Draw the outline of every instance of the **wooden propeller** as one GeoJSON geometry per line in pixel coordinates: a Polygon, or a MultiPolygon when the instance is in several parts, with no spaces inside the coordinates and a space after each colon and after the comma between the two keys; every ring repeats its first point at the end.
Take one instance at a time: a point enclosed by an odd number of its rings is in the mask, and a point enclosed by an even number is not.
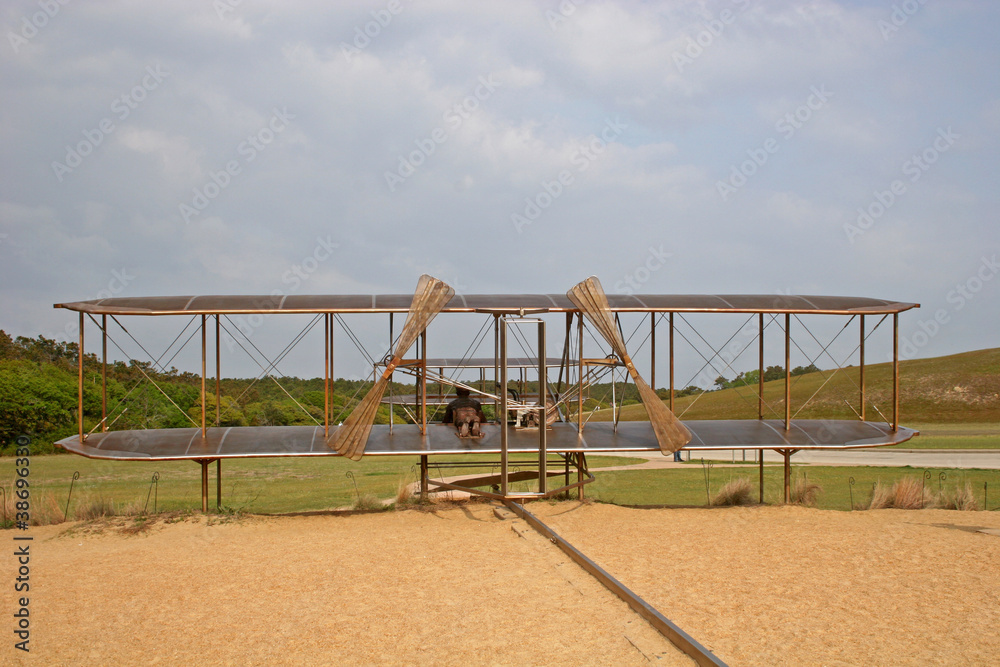
{"type": "Polygon", "coordinates": [[[420,334],[455,295],[454,289],[445,283],[426,274],[420,278],[402,331],[392,357],[381,377],[368,392],[343,423],[327,441],[327,446],[346,457],[356,461],[362,458],[378,409],[394,370],[420,334]]]}
{"type": "Polygon", "coordinates": [[[676,417],[639,374],[626,350],[624,342],[614,322],[607,297],[598,279],[592,276],[573,287],[566,295],[574,303],[610,345],[613,351],[627,368],[637,388],[649,418],[661,450],[664,454],[676,452],[691,441],[691,433],[676,417]]]}

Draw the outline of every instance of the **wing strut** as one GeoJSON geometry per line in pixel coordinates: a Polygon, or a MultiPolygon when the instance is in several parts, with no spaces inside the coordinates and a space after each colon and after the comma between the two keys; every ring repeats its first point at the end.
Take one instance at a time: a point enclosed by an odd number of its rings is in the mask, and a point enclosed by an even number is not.
{"type": "Polygon", "coordinates": [[[454,289],[445,283],[426,274],[420,278],[403,328],[392,356],[383,374],[327,442],[327,446],[355,462],[361,459],[380,404],[394,370],[420,334],[455,295],[454,289]]]}
{"type": "Polygon", "coordinates": [[[625,344],[614,322],[606,295],[598,279],[592,276],[573,287],[566,295],[574,303],[606,340],[628,370],[635,383],[649,418],[661,450],[664,454],[678,451],[691,440],[691,434],[649,386],[639,374],[625,348],[625,344]]]}

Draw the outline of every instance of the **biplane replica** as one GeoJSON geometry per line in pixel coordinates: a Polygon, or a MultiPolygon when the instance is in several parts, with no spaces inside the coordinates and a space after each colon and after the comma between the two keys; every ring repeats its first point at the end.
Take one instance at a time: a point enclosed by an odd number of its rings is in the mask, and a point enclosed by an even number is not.
{"type": "MultiPolygon", "coordinates": [[[[452,489],[492,498],[528,500],[576,490],[582,498],[584,485],[594,480],[587,467],[586,454],[647,451],[668,455],[681,450],[773,450],[783,455],[785,496],[788,501],[790,456],[799,450],[871,447],[900,444],[917,433],[899,425],[899,314],[918,304],[854,297],[767,295],[606,295],[596,277],[582,281],[563,295],[457,295],[448,284],[424,274],[413,295],[325,295],[132,297],[54,304],[79,313],[79,433],[56,443],[67,450],[91,458],[122,460],[191,460],[201,465],[202,509],[207,510],[209,465],[217,462],[218,501],[221,505],[221,460],[249,457],[342,456],[357,461],[364,456],[419,455],[421,492],[452,489]],[[87,433],[83,421],[85,317],[100,329],[106,379],[109,319],[127,333],[118,317],[186,316],[201,326],[201,423],[190,428],[111,430],[105,389],[101,421],[87,433]],[[324,322],[324,417],[312,425],[220,427],[220,328],[233,315],[301,314],[324,322]],[[674,413],[674,318],[692,313],[740,313],[758,321],[759,364],[758,419],[680,421],[674,413]],[[836,315],[859,319],[860,393],[856,419],[797,419],[791,414],[791,319],[807,315],[836,315]],[[333,418],[334,323],[356,314],[389,315],[390,351],[382,358],[373,357],[373,384],[341,424],[333,418]],[[478,314],[485,319],[475,349],[493,332],[493,355],[456,358],[427,358],[428,327],[439,313],[478,314]],[[891,418],[866,420],[865,341],[891,315],[893,341],[891,418]],[[611,421],[591,421],[583,406],[591,387],[614,375],[633,382],[647,414],[645,421],[611,421]],[[764,416],[764,336],[766,324],[777,324],[784,333],[784,415],[764,416]],[[493,418],[469,429],[427,418],[452,399],[451,388],[492,409],[493,418]],[[626,314],[648,320],[650,386],[630,354],[619,318],[626,314]],[[449,481],[429,476],[429,460],[476,453],[490,458],[485,463],[454,462],[454,466],[479,466],[492,472],[449,481]],[[665,400],[655,391],[656,327],[668,326],[670,378],[665,400]],[[208,328],[215,321],[215,425],[208,415],[208,328]],[[553,314],[565,316],[564,344],[558,356],[547,354],[546,324],[553,314]],[[415,393],[401,396],[391,392],[396,373],[412,376],[415,393]],[[604,356],[585,357],[585,336],[600,346],[604,356]],[[389,424],[375,424],[380,406],[390,404],[389,424]],[[534,376],[534,390],[512,380],[514,374],[534,376]],[[394,315],[407,314],[402,330],[394,335],[394,315]],[[391,409],[399,406],[408,417],[399,424],[391,409]],[[882,316],[873,329],[864,323],[867,316],[882,316]],[[468,373],[479,373],[479,382],[467,380],[468,373]],[[510,356],[516,345],[527,355],[510,356]]],[[[763,502],[763,459],[760,455],[761,498],[763,502]]]]}

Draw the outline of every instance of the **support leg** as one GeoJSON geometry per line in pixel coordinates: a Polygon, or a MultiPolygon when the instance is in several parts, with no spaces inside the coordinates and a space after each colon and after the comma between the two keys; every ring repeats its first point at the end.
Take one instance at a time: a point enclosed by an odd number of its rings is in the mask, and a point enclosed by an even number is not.
{"type": "Polygon", "coordinates": [[[759,462],[759,500],[760,504],[764,504],[764,463],[763,454],[764,450],[758,450],[759,462]]]}
{"type": "Polygon", "coordinates": [[[784,458],[784,503],[786,504],[790,503],[790,462],[791,450],[782,450],[782,454],[784,458]]]}
{"type": "Polygon", "coordinates": [[[222,480],[221,463],[221,459],[216,459],[217,467],[217,508],[221,509],[222,505],[221,501],[222,493],[222,480]]]}
{"type": "Polygon", "coordinates": [[[208,468],[209,460],[200,460],[198,462],[201,467],[202,513],[207,513],[208,481],[208,468]]]}
{"type": "Polygon", "coordinates": [[[420,491],[422,500],[427,500],[429,491],[428,474],[428,455],[421,455],[420,460],[420,491]]]}

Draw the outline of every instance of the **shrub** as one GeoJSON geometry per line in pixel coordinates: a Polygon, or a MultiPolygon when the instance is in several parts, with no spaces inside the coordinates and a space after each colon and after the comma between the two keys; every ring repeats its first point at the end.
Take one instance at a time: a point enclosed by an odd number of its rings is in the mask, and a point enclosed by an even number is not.
{"type": "Polygon", "coordinates": [[[727,482],[711,500],[711,506],[738,506],[751,505],[755,503],[752,497],[753,486],[750,480],[746,478],[738,478],[727,482]]]}
{"type": "Polygon", "coordinates": [[[807,476],[804,475],[795,479],[790,490],[790,503],[808,506],[814,506],[818,496],[822,491],[822,487],[818,484],[809,482],[807,476]]]}
{"type": "Polygon", "coordinates": [[[979,509],[978,504],[974,496],[970,481],[966,481],[964,486],[957,486],[952,490],[945,491],[941,496],[940,504],[945,509],[969,511],[974,511],[979,509]]]}

